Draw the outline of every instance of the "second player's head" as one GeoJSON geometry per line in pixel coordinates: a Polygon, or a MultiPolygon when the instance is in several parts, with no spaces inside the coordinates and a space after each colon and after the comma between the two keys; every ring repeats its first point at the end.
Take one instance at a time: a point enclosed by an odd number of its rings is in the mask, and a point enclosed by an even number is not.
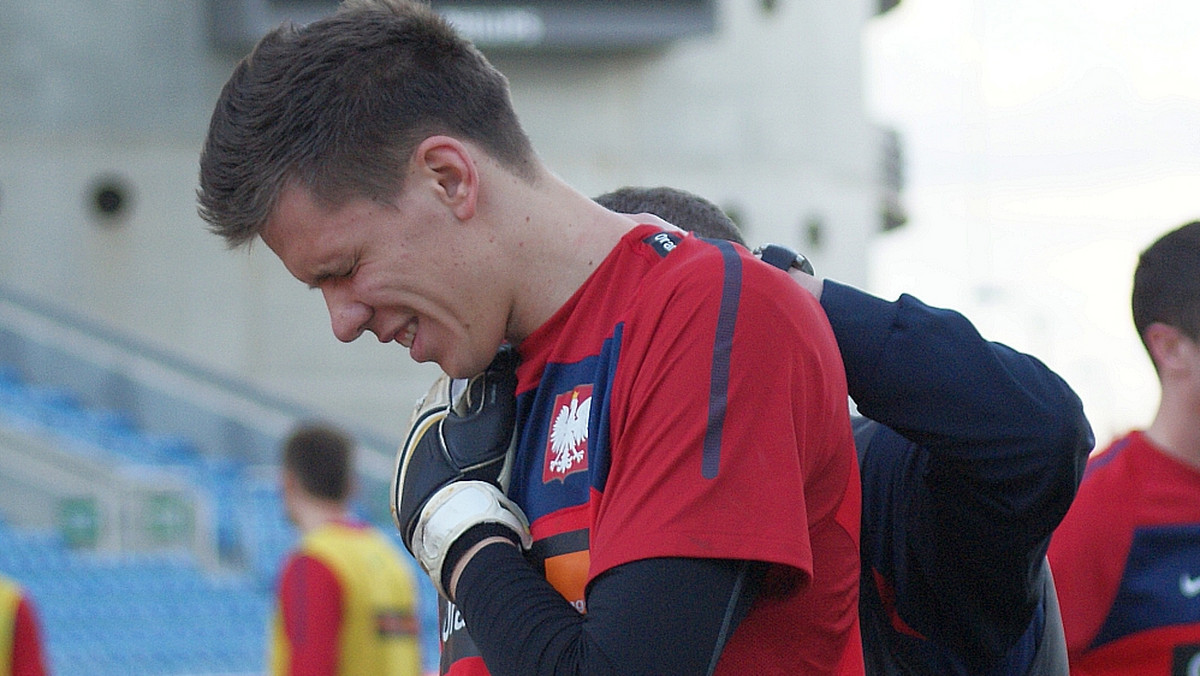
{"type": "Polygon", "coordinates": [[[1153,325],[1158,324],[1173,328],[1194,342],[1200,342],[1200,221],[1193,221],[1163,235],[1141,254],[1134,276],[1132,299],[1132,312],[1135,326],[1148,351],[1147,332],[1153,325]]]}

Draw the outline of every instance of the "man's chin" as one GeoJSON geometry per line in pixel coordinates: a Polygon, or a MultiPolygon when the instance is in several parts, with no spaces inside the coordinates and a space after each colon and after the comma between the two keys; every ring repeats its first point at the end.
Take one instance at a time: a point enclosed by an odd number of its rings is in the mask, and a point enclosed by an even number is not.
{"type": "Polygon", "coordinates": [[[483,372],[488,366],[491,360],[478,364],[456,362],[450,359],[438,361],[438,364],[447,375],[455,379],[470,378],[483,372]]]}
{"type": "Polygon", "coordinates": [[[445,373],[452,378],[468,377],[475,374],[459,375],[459,373],[462,369],[449,358],[436,356],[424,350],[419,349],[418,345],[414,344],[413,346],[408,348],[410,358],[417,363],[436,363],[441,369],[445,373]]]}

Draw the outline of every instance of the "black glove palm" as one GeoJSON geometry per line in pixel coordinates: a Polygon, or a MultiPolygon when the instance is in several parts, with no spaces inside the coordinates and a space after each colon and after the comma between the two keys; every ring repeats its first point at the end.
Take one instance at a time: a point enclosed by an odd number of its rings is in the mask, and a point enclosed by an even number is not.
{"type": "Polygon", "coordinates": [[[515,439],[516,400],[515,395],[518,354],[505,344],[484,372],[467,380],[463,391],[456,398],[452,390],[455,383],[443,375],[416,405],[405,442],[399,450],[391,494],[393,517],[404,543],[439,586],[443,559],[453,541],[472,525],[492,522],[516,531],[516,540],[527,544],[528,527],[521,512],[504,497],[515,439]],[[451,504],[447,487],[464,482],[482,482],[496,488],[493,495],[476,495],[497,504],[481,506],[479,499],[467,506],[461,499],[451,504]],[[448,504],[452,506],[430,527],[436,511],[448,504]],[[442,497],[430,503],[436,494],[442,497]]]}

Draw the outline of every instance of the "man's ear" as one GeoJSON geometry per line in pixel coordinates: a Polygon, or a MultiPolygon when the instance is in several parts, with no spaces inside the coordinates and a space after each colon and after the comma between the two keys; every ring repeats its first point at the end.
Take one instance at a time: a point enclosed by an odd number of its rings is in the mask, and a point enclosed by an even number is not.
{"type": "Polygon", "coordinates": [[[474,217],[479,188],[479,174],[477,165],[472,154],[473,150],[458,140],[448,136],[437,135],[426,138],[416,149],[414,156],[419,175],[430,180],[440,200],[449,207],[460,221],[474,217]]]}
{"type": "Polygon", "coordinates": [[[1145,341],[1152,358],[1160,375],[1173,370],[1178,366],[1179,352],[1183,348],[1182,341],[1183,337],[1178,328],[1163,323],[1155,322],[1147,326],[1145,330],[1145,341]]]}

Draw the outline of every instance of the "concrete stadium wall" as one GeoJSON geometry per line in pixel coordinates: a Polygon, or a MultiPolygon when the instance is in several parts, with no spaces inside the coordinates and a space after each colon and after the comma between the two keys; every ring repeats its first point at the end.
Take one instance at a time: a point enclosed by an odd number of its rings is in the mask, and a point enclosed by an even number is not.
{"type": "MultiPolygon", "coordinates": [[[[295,282],[263,246],[232,253],[205,230],[194,209],[197,160],[211,105],[237,57],[212,48],[203,24],[207,0],[79,2],[75,0],[17,0],[0,4],[0,282],[236,378],[392,435],[436,372],[434,366],[413,364],[401,348],[364,339],[345,346],[333,338],[320,295],[295,282]],[[96,205],[106,187],[124,195],[122,207],[107,216],[96,205]]],[[[511,82],[516,106],[541,155],[555,171],[588,195],[631,184],[672,185],[701,193],[736,213],[751,242],[775,241],[806,251],[822,274],[860,285],[866,278],[864,251],[878,224],[880,150],[877,131],[865,114],[860,33],[876,5],[865,0],[782,0],[772,3],[720,0],[716,31],[653,52],[600,55],[491,54],[511,82]]]]}

